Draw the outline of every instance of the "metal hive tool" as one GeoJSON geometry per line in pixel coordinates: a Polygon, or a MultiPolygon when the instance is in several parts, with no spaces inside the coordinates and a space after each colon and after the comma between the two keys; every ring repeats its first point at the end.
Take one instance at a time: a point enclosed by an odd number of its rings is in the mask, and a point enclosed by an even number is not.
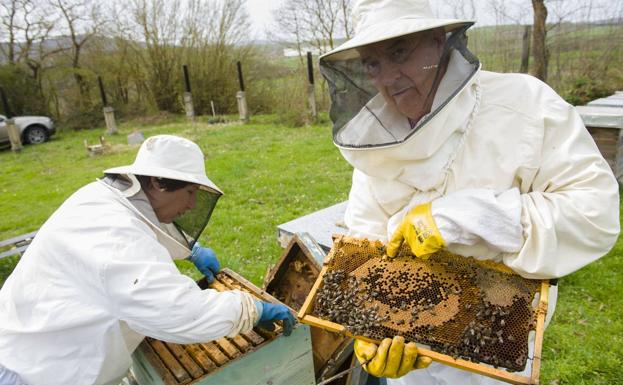
{"type": "Polygon", "coordinates": [[[538,364],[530,379],[511,373],[525,369],[528,358],[529,333],[533,331],[539,332],[538,359],[547,298],[545,282],[522,278],[503,265],[488,261],[481,261],[444,252],[436,253],[426,260],[415,258],[405,245],[394,259],[384,258],[384,245],[379,242],[341,236],[336,238],[322,272],[299,315],[304,322],[378,342],[383,339],[399,335],[430,348],[432,359],[515,383],[538,383],[538,364]]]}

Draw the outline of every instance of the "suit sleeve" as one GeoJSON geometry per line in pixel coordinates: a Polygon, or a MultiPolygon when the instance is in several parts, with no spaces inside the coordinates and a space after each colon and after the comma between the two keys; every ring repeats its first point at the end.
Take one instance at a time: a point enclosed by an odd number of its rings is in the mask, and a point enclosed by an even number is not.
{"type": "Polygon", "coordinates": [[[560,277],[575,271],[606,254],[616,241],[619,233],[619,200],[618,185],[608,165],[600,153],[576,110],[557,96],[544,101],[547,111],[543,119],[544,130],[542,151],[538,168],[529,191],[521,195],[522,208],[521,219],[525,241],[519,253],[504,255],[504,263],[527,278],[547,278],[560,277]]]}
{"type": "Polygon", "coordinates": [[[155,338],[177,343],[205,342],[228,335],[232,336],[250,329],[259,317],[253,299],[249,294],[238,291],[219,292],[212,290],[201,290],[192,279],[180,273],[165,248],[150,236],[148,228],[140,221],[136,221],[133,226],[124,226],[111,230],[110,237],[118,241],[113,243],[118,246],[112,251],[110,260],[106,262],[102,270],[102,279],[111,312],[137,332],[155,338]]]}

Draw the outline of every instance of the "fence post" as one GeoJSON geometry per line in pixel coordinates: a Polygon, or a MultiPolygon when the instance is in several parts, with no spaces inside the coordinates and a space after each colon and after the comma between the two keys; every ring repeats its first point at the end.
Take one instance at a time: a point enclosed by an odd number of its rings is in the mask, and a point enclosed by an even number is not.
{"type": "Polygon", "coordinates": [[[186,113],[187,118],[192,121],[195,117],[193,100],[192,98],[191,87],[189,77],[188,66],[183,64],[183,69],[185,89],[184,96],[183,95],[184,101],[184,105],[186,113]]]}
{"type": "Polygon", "coordinates": [[[238,105],[239,115],[240,120],[244,122],[248,122],[249,116],[245,93],[245,90],[241,65],[241,61],[237,61],[237,68],[240,90],[236,95],[238,105]]]}
{"type": "Polygon", "coordinates": [[[114,108],[108,105],[105,91],[103,83],[101,76],[98,76],[98,83],[100,91],[100,94],[103,106],[103,112],[107,129],[107,134],[111,135],[116,133],[117,129],[114,111],[114,108]]]}
{"type": "Polygon", "coordinates": [[[522,39],[522,49],[521,60],[520,73],[528,73],[529,67],[530,48],[531,28],[530,24],[524,27],[524,31],[522,39]]]}
{"type": "Polygon", "coordinates": [[[312,118],[315,122],[317,118],[317,109],[315,92],[314,79],[313,66],[312,59],[312,55],[310,51],[307,51],[307,58],[308,80],[308,101],[312,118]]]}
{"type": "Polygon", "coordinates": [[[12,151],[17,152],[22,150],[23,146],[22,147],[21,136],[19,130],[14,121],[12,112],[9,105],[4,89],[0,86],[0,95],[3,104],[3,108],[7,118],[6,125],[7,132],[10,142],[12,151]]]}

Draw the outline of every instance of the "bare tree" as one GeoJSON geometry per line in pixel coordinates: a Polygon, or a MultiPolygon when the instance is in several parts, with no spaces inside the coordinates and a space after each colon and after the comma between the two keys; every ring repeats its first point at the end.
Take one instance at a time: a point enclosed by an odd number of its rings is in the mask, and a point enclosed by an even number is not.
{"type": "Polygon", "coordinates": [[[133,0],[125,7],[125,13],[129,16],[118,21],[125,26],[119,29],[124,41],[142,42],[142,44],[135,43],[134,48],[140,61],[139,65],[145,74],[146,84],[157,107],[161,110],[176,112],[181,109],[180,97],[181,69],[182,64],[188,64],[195,83],[203,82],[202,87],[196,87],[193,97],[197,112],[201,111],[203,103],[209,105],[209,97],[224,98],[229,91],[228,74],[234,60],[232,53],[243,50],[243,41],[246,37],[249,29],[249,21],[244,6],[244,0],[133,0]],[[221,94],[207,96],[210,91],[221,94]]]}
{"type": "Polygon", "coordinates": [[[0,2],[0,9],[2,17],[2,32],[7,38],[6,49],[4,45],[0,44],[0,49],[6,58],[8,63],[13,64],[15,63],[15,52],[17,28],[17,21],[19,10],[21,5],[19,0],[9,0],[0,2]]]}
{"type": "MultiPolygon", "coordinates": [[[[244,6],[244,0],[215,0],[209,3],[199,0],[190,0],[188,4],[188,11],[184,18],[185,29],[181,45],[183,49],[183,59],[192,71],[195,87],[193,94],[196,112],[211,111],[210,102],[214,101],[222,111],[235,104],[236,80],[234,69],[234,63],[240,59],[245,65],[253,50],[250,46],[245,43],[250,28],[248,15],[244,6]]],[[[252,69],[244,74],[247,79],[254,74],[252,69]]]]}
{"type": "Polygon", "coordinates": [[[32,78],[34,78],[42,92],[42,72],[45,68],[45,63],[57,54],[66,50],[66,46],[58,45],[55,47],[49,46],[50,37],[56,30],[55,25],[59,18],[58,16],[51,12],[49,5],[33,0],[20,0],[22,5],[22,22],[18,28],[22,40],[18,43],[19,53],[17,61],[25,63],[30,69],[32,78]]]}
{"type": "Polygon", "coordinates": [[[474,0],[462,1],[464,0],[445,0],[446,6],[450,8],[452,13],[453,17],[459,19],[467,19],[471,20],[475,19],[476,15],[476,8],[474,0]]]}
{"type": "Polygon", "coordinates": [[[285,33],[283,37],[288,40],[294,37],[300,54],[304,54],[300,49],[303,44],[308,44],[317,49],[320,54],[335,48],[337,39],[342,37],[349,38],[352,34],[352,26],[349,20],[350,16],[351,0],[288,0],[276,12],[278,24],[285,33]]]}
{"type": "Polygon", "coordinates": [[[544,2],[546,0],[532,0],[532,3],[534,11],[534,19],[532,37],[532,48],[533,64],[531,74],[536,77],[544,81],[547,81],[547,66],[549,57],[549,53],[546,44],[546,29],[547,9],[544,2]]]}
{"type": "Polygon", "coordinates": [[[101,18],[99,3],[94,0],[50,0],[53,7],[59,12],[64,25],[65,29],[69,36],[71,47],[68,51],[73,75],[79,90],[80,96],[79,103],[87,103],[90,99],[89,93],[90,88],[88,83],[84,77],[81,65],[81,55],[86,44],[98,33],[105,21],[101,18]]]}
{"type": "Polygon", "coordinates": [[[181,0],[134,0],[130,3],[132,20],[140,32],[140,39],[145,45],[144,55],[141,54],[142,64],[147,72],[149,88],[158,108],[165,111],[178,111],[177,93],[175,89],[175,71],[179,66],[179,54],[176,47],[181,37],[181,21],[178,13],[181,8],[181,0]]]}

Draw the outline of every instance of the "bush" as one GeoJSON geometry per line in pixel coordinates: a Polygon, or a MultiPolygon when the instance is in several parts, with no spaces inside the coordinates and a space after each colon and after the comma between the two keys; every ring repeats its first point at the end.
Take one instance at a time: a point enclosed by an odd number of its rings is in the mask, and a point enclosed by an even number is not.
{"type": "Polygon", "coordinates": [[[570,88],[562,92],[563,98],[569,103],[576,106],[579,105],[584,105],[593,100],[611,95],[614,91],[611,87],[605,84],[601,81],[584,77],[580,77],[572,81],[570,88]]]}
{"type": "Polygon", "coordinates": [[[102,127],[105,123],[103,111],[95,109],[85,110],[73,109],[68,111],[61,121],[63,128],[71,129],[73,130],[90,129],[98,127],[102,127]]]}
{"type": "MultiPolygon", "coordinates": [[[[0,67],[0,84],[4,89],[11,111],[15,115],[47,115],[46,104],[35,79],[31,77],[25,69],[18,65],[6,65],[0,67]]],[[[0,102],[0,110],[7,114],[4,110],[4,106],[0,102]]]]}

